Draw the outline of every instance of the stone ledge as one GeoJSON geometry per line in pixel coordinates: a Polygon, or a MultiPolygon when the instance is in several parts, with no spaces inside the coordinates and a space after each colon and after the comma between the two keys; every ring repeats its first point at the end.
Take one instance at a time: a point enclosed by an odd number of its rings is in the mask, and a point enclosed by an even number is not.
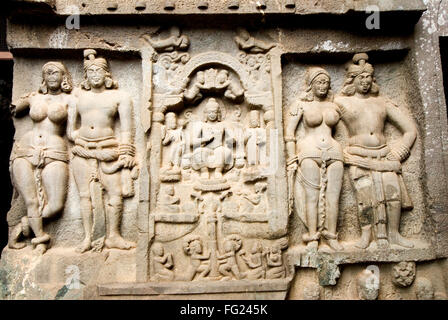
{"type": "Polygon", "coordinates": [[[286,6],[286,1],[267,0],[261,1],[258,5],[256,1],[240,1],[238,8],[232,9],[228,8],[227,1],[208,1],[208,8],[198,8],[199,0],[194,0],[176,1],[174,8],[170,10],[165,9],[165,0],[153,1],[134,1],[118,0],[112,1],[94,0],[81,2],[77,0],[16,0],[11,2],[14,7],[27,7],[45,9],[48,11],[52,11],[59,15],[69,15],[73,14],[72,7],[78,7],[80,15],[146,15],[150,14],[161,15],[183,15],[190,14],[205,15],[228,14],[239,15],[244,14],[261,15],[265,16],[275,14],[290,15],[335,14],[339,15],[351,12],[365,12],[367,6],[374,5],[378,7],[381,12],[406,11],[423,12],[426,8],[424,4],[421,0],[398,0],[390,1],[368,0],[323,0],[318,2],[309,0],[296,0],[294,6],[286,6]]]}
{"type": "Polygon", "coordinates": [[[296,266],[317,268],[319,264],[318,261],[328,260],[332,260],[334,264],[339,265],[372,262],[390,262],[413,261],[428,261],[437,259],[435,250],[428,244],[415,241],[415,247],[408,249],[395,246],[385,249],[372,248],[372,246],[365,250],[361,249],[350,248],[351,251],[332,252],[322,251],[311,251],[306,249],[306,246],[302,245],[293,247],[288,250],[289,262],[296,266]]]}
{"type": "Polygon", "coordinates": [[[123,295],[128,296],[139,295],[175,295],[198,294],[221,293],[261,292],[270,291],[268,292],[288,291],[291,279],[289,278],[274,280],[240,280],[218,281],[197,281],[189,282],[179,281],[160,283],[149,282],[147,283],[117,283],[98,285],[98,294],[101,296],[119,296],[123,295]]]}

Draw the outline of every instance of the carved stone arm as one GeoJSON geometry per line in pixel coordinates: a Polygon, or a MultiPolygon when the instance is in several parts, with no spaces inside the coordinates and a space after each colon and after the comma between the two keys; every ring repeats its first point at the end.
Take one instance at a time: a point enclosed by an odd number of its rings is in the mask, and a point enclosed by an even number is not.
{"type": "Polygon", "coordinates": [[[387,115],[390,122],[396,126],[403,134],[400,144],[393,148],[387,158],[391,160],[398,160],[401,162],[405,160],[409,157],[411,149],[416,139],[417,135],[417,129],[415,124],[413,120],[408,116],[399,110],[399,108],[391,103],[387,104],[387,115]]]}
{"type": "Polygon", "coordinates": [[[35,95],[33,93],[20,97],[17,101],[13,101],[10,106],[10,110],[12,115],[15,117],[22,112],[28,108],[29,108],[30,104],[29,99],[32,95],[35,95]]]}

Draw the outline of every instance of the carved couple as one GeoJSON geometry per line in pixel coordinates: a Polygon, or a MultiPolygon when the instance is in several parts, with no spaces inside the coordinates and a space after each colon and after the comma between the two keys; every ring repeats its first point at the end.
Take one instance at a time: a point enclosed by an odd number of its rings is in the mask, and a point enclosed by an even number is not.
{"type": "Polygon", "coordinates": [[[84,80],[79,88],[72,91],[73,85],[70,74],[66,67],[60,62],[47,62],[42,69],[42,84],[39,91],[27,95],[12,104],[12,114],[17,117],[27,110],[32,121],[32,129],[24,134],[14,145],[10,161],[10,169],[14,186],[24,200],[26,207],[26,216],[22,217],[20,223],[10,226],[9,247],[17,249],[25,247],[24,243],[18,242],[21,235],[28,236],[32,230],[34,237],[31,242],[38,252],[43,253],[47,250],[50,239],[49,233],[44,232],[43,219],[53,217],[63,210],[66,198],[69,172],[69,158],[81,200],[80,204],[85,236],[80,251],[84,252],[92,248],[92,192],[91,183],[95,181],[100,183],[106,194],[105,208],[109,226],[105,243],[108,248],[128,249],[135,246],[132,242],[124,240],[120,234],[121,217],[123,206],[123,197],[133,196],[132,182],[128,171],[135,166],[135,150],[132,138],[132,102],[129,96],[117,89],[117,83],[112,80],[108,63],[104,58],[97,58],[95,50],[84,50],[84,80]],[[65,130],[69,139],[74,143],[70,156],[64,136],[65,130]],[[117,117],[120,124],[120,132],[115,132],[115,124],[117,117]]]}
{"type": "Polygon", "coordinates": [[[367,53],[355,54],[352,63],[348,66],[344,85],[339,95],[334,98],[330,88],[330,76],[326,70],[317,67],[309,68],[306,74],[306,90],[299,99],[290,109],[286,118],[285,138],[287,150],[290,199],[308,230],[302,237],[308,247],[317,248],[319,240],[324,237],[332,249],[337,251],[344,250],[337,238],[337,225],[339,206],[339,200],[342,184],[344,164],[349,167],[349,176],[356,195],[360,223],[362,231],[361,239],[354,245],[362,250],[369,246],[373,235],[380,245],[393,244],[405,247],[413,247],[412,243],[401,236],[399,232],[401,209],[412,207],[411,202],[401,176],[401,164],[410,154],[410,150],[416,139],[416,127],[412,119],[402,113],[398,107],[386,98],[379,96],[379,90],[374,78],[374,68],[368,61],[367,53]],[[392,145],[387,143],[384,132],[385,122],[389,122],[403,133],[399,143],[392,145]],[[348,139],[345,149],[333,138],[332,131],[341,119],[348,131],[348,139]],[[296,131],[301,121],[306,135],[296,142],[296,131]]]}

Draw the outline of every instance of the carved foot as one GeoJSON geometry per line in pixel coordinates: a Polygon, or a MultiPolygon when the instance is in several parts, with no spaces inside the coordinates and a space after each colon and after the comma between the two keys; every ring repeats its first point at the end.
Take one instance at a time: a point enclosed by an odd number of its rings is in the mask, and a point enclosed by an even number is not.
{"type": "Polygon", "coordinates": [[[105,240],[105,244],[107,248],[112,248],[128,250],[128,249],[135,248],[136,246],[136,244],[134,242],[125,240],[120,236],[116,235],[118,236],[112,236],[105,240]]]}
{"type": "Polygon", "coordinates": [[[47,250],[47,245],[43,243],[39,243],[34,250],[34,252],[38,255],[43,255],[47,250]]]}
{"type": "Polygon", "coordinates": [[[9,236],[8,247],[12,249],[21,249],[25,247],[26,245],[26,243],[17,241],[22,233],[22,224],[20,223],[13,227],[10,227],[9,230],[9,236]]]}
{"type": "Polygon", "coordinates": [[[362,238],[360,240],[356,242],[354,246],[359,249],[365,249],[369,246],[370,242],[369,240],[366,240],[362,238]]]}
{"type": "Polygon", "coordinates": [[[48,234],[44,233],[42,234],[44,235],[37,237],[33,238],[31,241],[31,242],[33,245],[37,245],[42,244],[49,241],[50,240],[50,236],[48,234]]]}
{"type": "Polygon", "coordinates": [[[81,253],[83,253],[91,249],[92,247],[91,240],[88,238],[86,238],[81,245],[76,250],[76,252],[81,253]]]}
{"type": "Polygon", "coordinates": [[[401,246],[407,248],[413,248],[414,246],[414,245],[411,241],[406,239],[403,237],[397,232],[389,235],[389,240],[390,244],[393,244],[401,246]]]}
{"type": "Polygon", "coordinates": [[[331,239],[327,240],[329,245],[333,250],[338,251],[343,251],[344,249],[344,247],[339,243],[337,239],[331,239]]]}
{"type": "Polygon", "coordinates": [[[318,242],[319,241],[316,240],[308,242],[307,247],[309,249],[317,249],[318,247],[318,242]]]}

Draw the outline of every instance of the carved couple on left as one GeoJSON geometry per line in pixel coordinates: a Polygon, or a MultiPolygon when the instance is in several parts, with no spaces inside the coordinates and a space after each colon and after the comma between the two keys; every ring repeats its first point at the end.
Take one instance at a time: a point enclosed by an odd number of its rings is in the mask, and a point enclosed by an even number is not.
{"type": "Polygon", "coordinates": [[[128,95],[117,89],[117,82],[112,79],[108,62],[103,58],[97,58],[95,50],[84,50],[84,79],[79,88],[74,89],[70,73],[63,63],[50,61],[42,67],[42,83],[38,91],[30,93],[13,102],[11,108],[13,117],[22,117],[27,111],[32,123],[32,128],[19,138],[14,144],[10,160],[10,168],[13,185],[23,199],[27,212],[21,212],[22,217],[14,223],[9,222],[9,248],[20,249],[27,245],[23,242],[19,242],[20,238],[34,235],[30,242],[38,253],[43,254],[49,247],[50,235],[44,231],[43,219],[54,217],[62,211],[65,205],[69,175],[68,165],[72,167],[75,180],[80,197],[80,205],[85,237],[78,251],[85,252],[92,248],[93,219],[92,214],[92,182],[99,182],[105,191],[104,205],[108,221],[108,230],[104,244],[109,248],[128,249],[135,247],[134,243],[123,239],[120,232],[123,198],[134,196],[130,171],[136,166],[132,130],[132,101],[128,95]],[[74,144],[69,153],[68,144],[64,138],[65,133],[74,144]],[[115,132],[115,121],[120,121],[120,132],[115,132]]]}

